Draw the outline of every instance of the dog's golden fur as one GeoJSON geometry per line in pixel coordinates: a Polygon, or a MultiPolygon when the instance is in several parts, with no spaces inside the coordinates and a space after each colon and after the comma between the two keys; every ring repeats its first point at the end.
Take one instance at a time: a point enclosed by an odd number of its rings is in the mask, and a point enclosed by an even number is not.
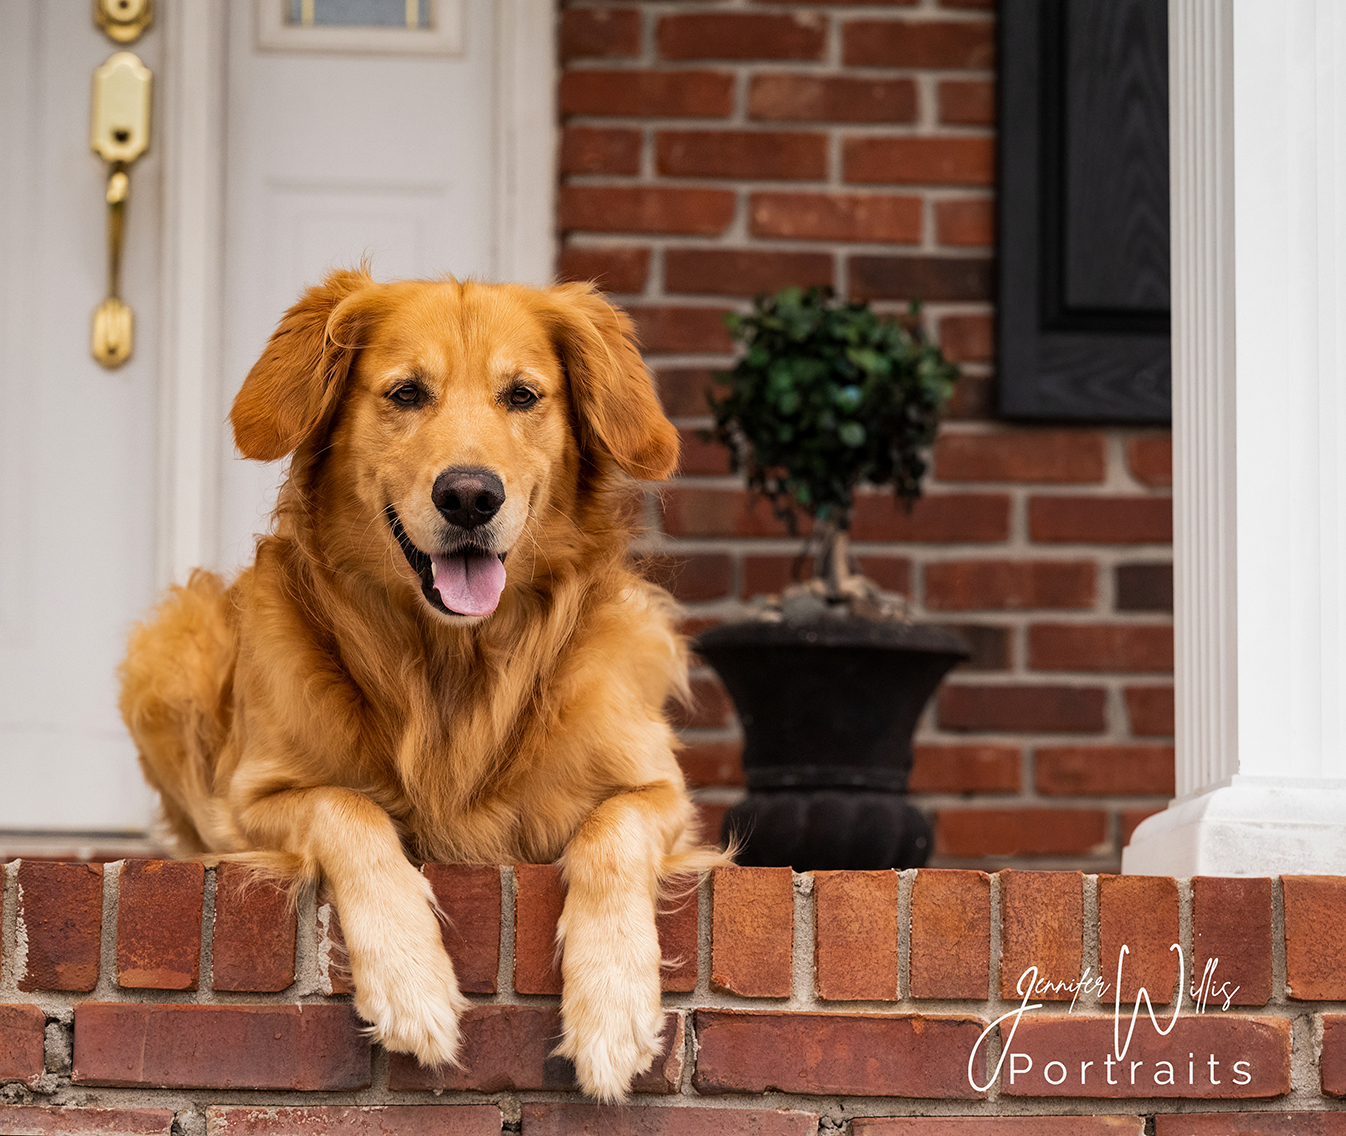
{"type": "Polygon", "coordinates": [[[135,631],[123,670],[122,711],[181,853],[233,855],[295,878],[326,880],[342,919],[360,1011],[383,1044],[433,1063],[453,1060],[464,1002],[441,944],[432,897],[412,860],[562,862],[569,887],[561,922],[564,1036],[559,1052],[573,1058],[584,1090],[616,1099],[655,1055],[661,1022],[655,907],[660,880],[714,861],[693,839],[693,814],[662,709],[685,685],[686,658],[669,597],[628,568],[631,478],[666,478],[677,463],[677,435],[662,413],[625,317],[582,284],[543,289],[446,281],[376,284],[365,272],[338,271],[307,292],[283,319],[237,397],[230,417],[239,451],[262,461],[293,454],[271,534],[259,540],[255,562],[230,585],[199,571],[135,631]],[[506,500],[488,526],[491,553],[505,552],[503,589],[493,614],[462,616],[441,607],[394,528],[425,553],[447,546],[445,512],[431,500],[437,476],[463,467],[497,474],[506,500]]]}

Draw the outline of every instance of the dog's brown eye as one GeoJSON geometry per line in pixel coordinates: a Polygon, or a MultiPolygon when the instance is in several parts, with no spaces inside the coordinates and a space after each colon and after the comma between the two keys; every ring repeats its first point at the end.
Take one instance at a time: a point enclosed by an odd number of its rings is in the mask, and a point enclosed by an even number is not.
{"type": "Polygon", "coordinates": [[[517,409],[530,407],[539,401],[539,396],[528,387],[521,386],[513,389],[508,396],[508,401],[511,408],[517,409]]]}
{"type": "Polygon", "coordinates": [[[411,382],[406,382],[389,393],[388,397],[398,405],[406,407],[413,407],[421,405],[426,399],[425,391],[418,384],[411,382]]]}

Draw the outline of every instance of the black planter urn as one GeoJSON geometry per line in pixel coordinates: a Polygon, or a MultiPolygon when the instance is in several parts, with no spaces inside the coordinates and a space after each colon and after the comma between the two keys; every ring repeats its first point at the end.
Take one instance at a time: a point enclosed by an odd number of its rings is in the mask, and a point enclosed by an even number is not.
{"type": "Polygon", "coordinates": [[[743,763],[748,794],[724,817],[724,837],[738,842],[737,862],[751,866],[791,866],[796,870],[918,868],[927,860],[933,838],[927,821],[905,796],[912,760],[911,741],[920,713],[950,667],[969,656],[965,644],[951,632],[925,625],[854,618],[824,618],[804,623],[749,621],[721,625],[699,635],[694,648],[714,666],[734,701],[744,733],[743,763]]]}

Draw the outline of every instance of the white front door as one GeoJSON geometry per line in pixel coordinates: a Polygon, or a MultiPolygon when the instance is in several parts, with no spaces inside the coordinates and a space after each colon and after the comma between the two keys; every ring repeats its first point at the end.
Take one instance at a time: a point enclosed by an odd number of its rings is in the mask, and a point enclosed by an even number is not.
{"type": "Polygon", "coordinates": [[[279,470],[235,460],[225,425],[228,404],[283,309],[329,267],[370,259],[375,276],[458,274],[543,281],[550,270],[552,18],[550,0],[418,0],[287,0],[234,0],[226,6],[160,0],[155,27],[131,47],[156,74],[151,150],[132,170],[123,294],[136,310],[136,354],[121,370],[106,372],[88,356],[88,324],[106,275],[102,162],[88,150],[89,74],[115,47],[93,26],[87,0],[0,0],[0,139],[9,172],[0,181],[0,519],[0,831],[143,831],[152,809],[116,711],[115,671],[130,625],[148,609],[159,587],[199,564],[230,572],[245,561],[270,509],[279,470]],[[387,27],[400,16],[424,27],[387,27]]]}

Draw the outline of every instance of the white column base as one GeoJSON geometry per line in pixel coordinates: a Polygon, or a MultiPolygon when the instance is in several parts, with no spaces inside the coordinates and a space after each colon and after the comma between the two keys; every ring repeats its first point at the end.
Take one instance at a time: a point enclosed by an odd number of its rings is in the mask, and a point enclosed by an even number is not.
{"type": "Polygon", "coordinates": [[[1176,876],[1260,876],[1313,874],[1346,875],[1346,780],[1285,779],[1236,775],[1194,797],[1175,801],[1163,812],[1144,820],[1121,855],[1123,874],[1176,876]]]}

